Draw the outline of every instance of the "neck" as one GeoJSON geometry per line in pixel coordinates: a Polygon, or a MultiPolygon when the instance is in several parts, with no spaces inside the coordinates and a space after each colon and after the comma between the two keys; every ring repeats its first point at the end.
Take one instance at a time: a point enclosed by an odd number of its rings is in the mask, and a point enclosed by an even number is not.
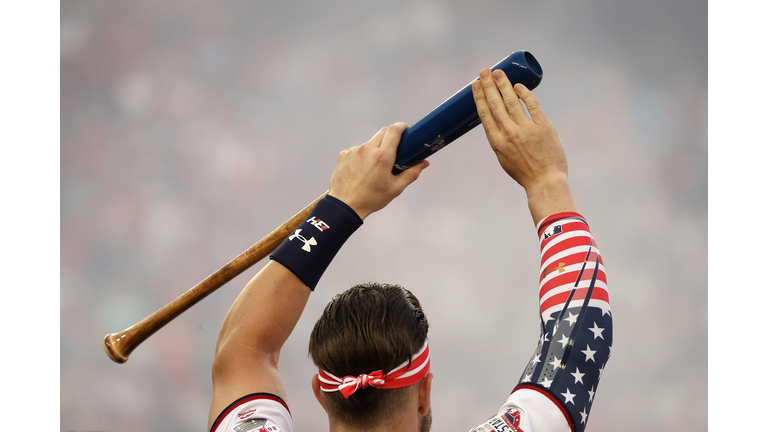
{"type": "Polygon", "coordinates": [[[389,418],[385,423],[375,425],[371,428],[363,429],[352,427],[329,419],[330,432],[390,432],[394,431],[401,432],[419,432],[419,423],[417,417],[409,416],[407,419],[402,416],[399,418],[389,418]]]}
{"type": "Polygon", "coordinates": [[[427,419],[419,413],[418,406],[418,399],[414,396],[411,402],[403,410],[396,414],[387,416],[385,420],[372,425],[368,428],[364,428],[354,427],[340,422],[329,416],[329,426],[330,432],[420,432],[421,428],[421,423],[425,421],[431,423],[431,409],[427,419]]]}

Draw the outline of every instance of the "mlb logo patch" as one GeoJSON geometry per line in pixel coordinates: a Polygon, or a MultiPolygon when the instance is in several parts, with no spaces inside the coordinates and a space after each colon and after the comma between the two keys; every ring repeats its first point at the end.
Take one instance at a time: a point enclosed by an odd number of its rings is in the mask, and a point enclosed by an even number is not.
{"type": "Polygon", "coordinates": [[[490,418],[488,421],[472,429],[470,432],[525,432],[521,427],[523,412],[517,408],[513,407],[502,413],[490,418]]]}
{"type": "Polygon", "coordinates": [[[513,432],[524,432],[520,427],[522,413],[523,412],[516,408],[511,408],[504,413],[500,416],[513,432]]]}
{"type": "Polygon", "coordinates": [[[554,225],[556,226],[551,226],[547,228],[544,232],[544,240],[545,240],[555,235],[562,233],[562,225],[554,225]]]}

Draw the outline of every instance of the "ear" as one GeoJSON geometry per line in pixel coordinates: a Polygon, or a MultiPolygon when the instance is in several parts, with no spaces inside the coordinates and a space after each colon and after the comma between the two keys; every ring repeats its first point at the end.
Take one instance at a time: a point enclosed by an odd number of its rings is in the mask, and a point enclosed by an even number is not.
{"type": "Polygon", "coordinates": [[[327,412],[327,410],[324,404],[322,397],[322,391],[320,387],[320,381],[318,375],[319,374],[315,374],[312,379],[311,384],[316,398],[326,412],[327,412]]]}
{"type": "Polygon", "coordinates": [[[419,384],[419,393],[418,397],[419,407],[419,414],[423,416],[427,414],[429,410],[431,403],[431,384],[433,375],[430,371],[419,384]]]}

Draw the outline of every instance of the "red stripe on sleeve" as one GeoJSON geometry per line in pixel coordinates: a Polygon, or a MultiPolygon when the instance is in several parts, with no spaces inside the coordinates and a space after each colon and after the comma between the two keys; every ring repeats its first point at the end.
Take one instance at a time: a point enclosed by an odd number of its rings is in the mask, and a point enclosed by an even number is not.
{"type": "Polygon", "coordinates": [[[537,230],[540,237],[545,229],[552,224],[558,221],[566,218],[573,217],[579,218],[583,220],[583,216],[578,213],[572,212],[564,212],[551,215],[546,218],[540,222],[537,230]]]}
{"type": "MultiPolygon", "coordinates": [[[[567,291],[565,292],[554,295],[541,303],[540,310],[542,312],[554,307],[565,303],[570,295],[571,291],[567,291]]],[[[609,303],[609,299],[607,291],[600,287],[594,287],[591,298],[598,300],[602,300],[609,303]]],[[[584,300],[589,289],[588,287],[576,289],[572,298],[571,301],[584,300]]]]}
{"type": "MultiPolygon", "coordinates": [[[[558,243],[544,252],[541,257],[541,262],[543,263],[553,256],[566,250],[574,247],[583,246],[589,246],[591,243],[591,239],[588,235],[566,239],[558,243]]],[[[543,245],[542,248],[543,251],[543,245]]]]}
{"type": "MultiPolygon", "coordinates": [[[[579,271],[570,271],[560,276],[553,278],[542,285],[539,291],[539,297],[540,299],[553,289],[560,288],[565,286],[574,287],[579,274],[579,271]]],[[[591,281],[594,270],[592,269],[585,269],[582,275],[580,284],[586,283],[583,281],[591,281]]],[[[599,270],[597,280],[601,281],[607,284],[605,273],[601,270],[599,270]]]]}

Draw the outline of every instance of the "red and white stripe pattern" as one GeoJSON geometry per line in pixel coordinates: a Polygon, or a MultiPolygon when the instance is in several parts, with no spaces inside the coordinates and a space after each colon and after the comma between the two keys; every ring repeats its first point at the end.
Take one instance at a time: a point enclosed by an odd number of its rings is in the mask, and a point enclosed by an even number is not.
{"type": "Polygon", "coordinates": [[[551,314],[562,311],[566,307],[583,307],[586,299],[590,307],[599,307],[604,313],[610,313],[610,309],[606,277],[600,253],[585,220],[580,214],[571,212],[552,215],[540,221],[537,227],[539,237],[541,256],[539,295],[541,316],[544,323],[553,318],[551,314]],[[594,286],[588,300],[587,298],[593,279],[597,270],[594,286]]]}
{"type": "Polygon", "coordinates": [[[364,389],[370,386],[382,389],[390,389],[406,387],[418,383],[429,373],[430,367],[429,344],[425,341],[424,346],[411,358],[385,375],[381,370],[366,374],[362,374],[356,377],[352,376],[346,376],[341,379],[319,368],[319,379],[321,383],[321,390],[325,392],[339,391],[347,398],[359,389],[364,389]]]}

